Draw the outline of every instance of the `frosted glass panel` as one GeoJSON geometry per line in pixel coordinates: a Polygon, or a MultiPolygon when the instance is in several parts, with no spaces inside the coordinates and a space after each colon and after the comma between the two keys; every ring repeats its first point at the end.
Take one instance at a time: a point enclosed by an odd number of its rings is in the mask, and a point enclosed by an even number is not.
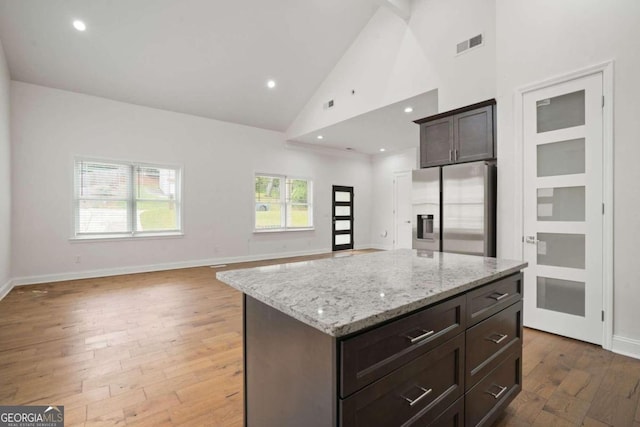
{"type": "Polygon", "coordinates": [[[570,140],[540,145],[537,146],[537,177],[564,175],[585,173],[585,141],[582,137],[581,139],[570,140]]]}
{"type": "Polygon", "coordinates": [[[351,207],[347,206],[335,206],[335,216],[350,216],[351,214],[351,207]]]}
{"type": "Polygon", "coordinates": [[[337,220],[335,224],[335,228],[337,231],[350,230],[350,221],[348,220],[337,220]]]}
{"type": "Polygon", "coordinates": [[[537,191],[537,217],[538,221],[585,221],[585,186],[577,186],[575,187],[545,188],[539,188],[537,191]]]}
{"type": "Polygon", "coordinates": [[[537,307],[544,309],[585,317],[585,283],[544,277],[537,277],[537,307]]]}
{"type": "Polygon", "coordinates": [[[348,234],[345,234],[341,235],[336,235],[335,238],[335,244],[337,245],[341,245],[350,244],[351,242],[351,236],[348,234]]]}
{"type": "Polygon", "coordinates": [[[562,129],[583,125],[585,124],[585,90],[575,92],[537,101],[537,132],[540,133],[562,129]]]}
{"type": "Polygon", "coordinates": [[[337,191],[339,192],[335,192],[335,201],[338,202],[350,202],[351,200],[351,193],[349,192],[341,192],[337,191]]]}
{"type": "Polygon", "coordinates": [[[585,236],[581,234],[545,233],[537,233],[538,240],[537,249],[537,264],[543,265],[574,268],[585,269],[585,236]]]}

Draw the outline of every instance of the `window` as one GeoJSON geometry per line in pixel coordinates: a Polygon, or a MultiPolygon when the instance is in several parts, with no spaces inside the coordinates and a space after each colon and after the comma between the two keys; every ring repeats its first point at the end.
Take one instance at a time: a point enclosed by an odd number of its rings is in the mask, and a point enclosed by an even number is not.
{"type": "Polygon", "coordinates": [[[255,179],[255,231],[308,229],[313,227],[312,190],[312,181],[305,179],[284,177],[286,176],[256,174],[255,179]]]}
{"type": "Polygon", "coordinates": [[[133,237],[147,235],[172,234],[181,233],[181,214],[180,185],[181,171],[178,167],[107,161],[97,161],[77,158],[75,162],[74,208],[75,214],[75,236],[79,238],[86,237],[133,237]]]}

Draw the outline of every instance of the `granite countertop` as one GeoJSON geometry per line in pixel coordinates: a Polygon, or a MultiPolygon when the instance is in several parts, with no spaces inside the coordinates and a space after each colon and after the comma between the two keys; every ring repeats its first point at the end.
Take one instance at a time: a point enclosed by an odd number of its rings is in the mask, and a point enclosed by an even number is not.
{"type": "Polygon", "coordinates": [[[426,306],[454,295],[516,272],[526,267],[526,262],[438,252],[420,252],[408,249],[402,249],[341,257],[218,272],[216,277],[223,282],[268,305],[329,335],[336,337],[347,335],[426,306]]]}

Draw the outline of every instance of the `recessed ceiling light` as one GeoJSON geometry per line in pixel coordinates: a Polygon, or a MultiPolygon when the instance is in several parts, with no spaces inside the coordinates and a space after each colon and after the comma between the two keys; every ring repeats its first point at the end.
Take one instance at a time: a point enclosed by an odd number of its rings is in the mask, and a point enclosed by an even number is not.
{"type": "Polygon", "coordinates": [[[413,112],[413,108],[409,106],[405,108],[404,111],[405,113],[409,113],[413,112]]]}
{"type": "Polygon", "coordinates": [[[317,135],[317,138],[318,140],[322,140],[324,138],[323,135],[317,135]]]}
{"type": "Polygon", "coordinates": [[[267,83],[267,87],[271,89],[275,88],[276,84],[277,83],[273,80],[268,80],[267,83]]]}
{"type": "Polygon", "coordinates": [[[86,30],[86,25],[83,21],[79,20],[74,20],[73,22],[73,26],[76,30],[81,31],[81,32],[86,30]]]}
{"type": "Polygon", "coordinates": [[[384,152],[387,150],[384,148],[380,148],[379,150],[380,152],[384,152]]]}

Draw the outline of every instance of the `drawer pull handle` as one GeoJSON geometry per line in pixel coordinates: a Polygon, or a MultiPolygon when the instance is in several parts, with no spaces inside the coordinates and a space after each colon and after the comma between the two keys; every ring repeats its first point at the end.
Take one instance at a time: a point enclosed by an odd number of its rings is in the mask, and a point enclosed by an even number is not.
{"type": "Polygon", "coordinates": [[[493,384],[501,390],[498,393],[494,393],[490,391],[485,391],[485,393],[489,394],[495,398],[493,399],[499,399],[502,395],[508,388],[509,387],[504,387],[497,385],[493,384]]]}
{"type": "Polygon", "coordinates": [[[496,344],[498,344],[505,340],[508,336],[509,335],[503,334],[495,334],[485,339],[496,344]],[[495,338],[496,336],[500,338],[495,338]]]}
{"type": "Polygon", "coordinates": [[[509,296],[509,293],[500,294],[496,295],[498,293],[495,293],[489,296],[489,297],[495,300],[495,301],[499,301],[509,296]]]}
{"type": "Polygon", "coordinates": [[[412,337],[408,335],[405,337],[410,340],[411,344],[413,344],[427,338],[436,332],[434,330],[428,331],[424,330],[420,330],[423,332],[420,336],[412,337]]]}
{"type": "Polygon", "coordinates": [[[423,393],[419,396],[413,400],[404,396],[400,396],[408,402],[410,406],[413,406],[432,392],[432,389],[428,389],[428,390],[422,387],[418,386],[419,389],[423,391],[423,393]]]}

